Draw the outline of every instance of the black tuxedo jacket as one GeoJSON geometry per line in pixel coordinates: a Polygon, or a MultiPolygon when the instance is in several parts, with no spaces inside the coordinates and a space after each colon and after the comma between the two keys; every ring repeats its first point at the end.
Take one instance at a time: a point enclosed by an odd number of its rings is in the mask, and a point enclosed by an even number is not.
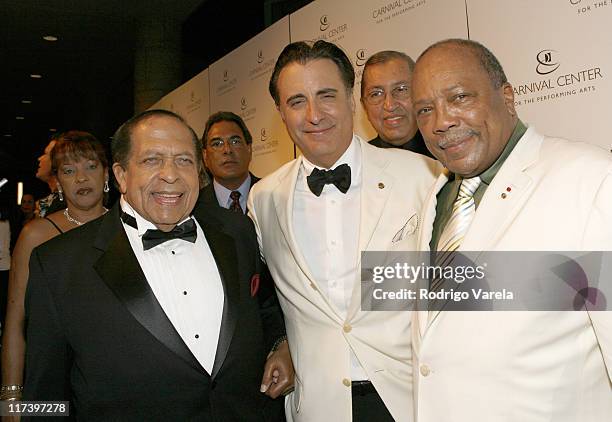
{"type": "Polygon", "coordinates": [[[193,213],[205,233],[220,273],[225,295],[221,328],[213,370],[208,375],[191,353],[160,306],[144,276],[120,221],[118,204],[103,217],[55,238],[35,249],[30,262],[30,275],[26,297],[27,335],[25,400],[71,400],[71,416],[81,420],[159,420],[262,421],[270,411],[266,406],[283,405],[271,401],[259,392],[265,359],[273,341],[284,332],[281,312],[275,304],[262,309],[259,299],[251,295],[251,277],[261,270],[255,233],[250,220],[218,207],[204,206],[200,199],[193,213]]]}

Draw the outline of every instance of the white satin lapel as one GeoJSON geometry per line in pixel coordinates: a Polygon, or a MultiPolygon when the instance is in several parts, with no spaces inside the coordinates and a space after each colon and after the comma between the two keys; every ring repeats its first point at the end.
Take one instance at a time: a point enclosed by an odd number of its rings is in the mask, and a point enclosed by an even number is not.
{"type": "MultiPolygon", "coordinates": [[[[500,169],[485,193],[476,211],[474,218],[462,243],[458,250],[480,252],[493,250],[516,216],[523,208],[535,185],[534,181],[527,171],[537,160],[543,138],[529,128],[500,169]]],[[[440,315],[440,309],[430,316],[428,327],[440,315]]]]}
{"type": "Polygon", "coordinates": [[[316,283],[300,250],[293,229],[293,211],[294,197],[296,182],[302,162],[301,156],[296,159],[294,164],[291,169],[280,182],[278,186],[273,193],[273,199],[280,227],[289,247],[291,253],[295,261],[305,275],[312,283],[316,283]]]}
{"type": "MultiPolygon", "coordinates": [[[[436,213],[437,200],[437,196],[439,192],[448,181],[448,170],[444,169],[429,192],[424,209],[423,220],[419,233],[419,237],[417,243],[420,252],[430,251],[430,245],[436,213]]],[[[424,306],[425,310],[417,310],[414,315],[413,322],[417,324],[420,338],[424,336],[429,323],[429,313],[426,308],[427,302],[419,302],[424,306]]],[[[422,280],[422,285],[419,285],[418,290],[422,289],[428,289],[428,280],[422,280]]],[[[419,340],[415,345],[421,344],[419,340]]],[[[418,350],[418,346],[414,349],[418,350]]]]}
{"type": "Polygon", "coordinates": [[[517,215],[523,208],[535,186],[533,177],[529,174],[528,169],[538,160],[542,139],[538,136],[531,136],[534,129],[528,129],[495,177],[485,193],[476,212],[474,219],[459,250],[472,251],[486,251],[494,249],[517,215]]]}

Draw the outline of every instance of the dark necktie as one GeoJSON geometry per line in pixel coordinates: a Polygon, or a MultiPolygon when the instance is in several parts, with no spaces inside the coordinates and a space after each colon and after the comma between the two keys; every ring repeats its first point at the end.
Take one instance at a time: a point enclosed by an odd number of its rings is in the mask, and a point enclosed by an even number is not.
{"type": "MultiPolygon", "coordinates": [[[[197,229],[193,218],[191,218],[167,232],[159,230],[148,229],[142,237],[143,248],[145,251],[165,242],[174,239],[180,239],[194,243],[195,243],[197,236],[197,229]]],[[[137,224],[135,218],[122,211],[121,218],[124,223],[132,227],[137,229],[137,224]]]]}
{"type": "Polygon", "coordinates": [[[230,194],[230,198],[232,201],[229,207],[229,210],[243,214],[244,213],[239,202],[241,194],[239,191],[232,191],[230,194]]]}
{"type": "Polygon", "coordinates": [[[315,168],[307,178],[307,184],[314,195],[320,196],[325,185],[328,184],[334,184],[340,192],[346,193],[350,187],[351,179],[351,170],[348,164],[343,164],[332,170],[323,170],[315,168]]]}

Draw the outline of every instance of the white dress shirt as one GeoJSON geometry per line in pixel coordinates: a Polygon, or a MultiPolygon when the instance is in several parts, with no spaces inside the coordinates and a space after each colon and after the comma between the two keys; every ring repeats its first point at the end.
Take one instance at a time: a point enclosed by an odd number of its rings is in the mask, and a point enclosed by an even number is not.
{"type": "MultiPolygon", "coordinates": [[[[351,169],[351,186],[345,195],[332,184],[325,185],[319,198],[313,194],[308,187],[306,178],[316,166],[303,157],[302,165],[297,178],[293,210],[293,226],[296,240],[312,274],[322,292],[340,316],[345,317],[359,273],[358,262],[358,248],[360,220],[361,196],[361,150],[357,140],[354,136],[352,142],[344,153],[330,169],[334,169],[342,164],[348,164],[351,169]]],[[[369,379],[355,356],[351,352],[351,376],[354,381],[369,379]]]]}
{"type": "Polygon", "coordinates": [[[194,219],[197,229],[197,238],[195,243],[179,239],[171,239],[144,252],[142,242],[142,236],[149,229],[157,229],[154,225],[139,215],[122,197],[120,202],[122,210],[136,219],[137,229],[123,223],[130,244],[152,290],[165,313],[191,352],[207,372],[211,374],[214,362],[221,325],[224,300],[223,285],[212,253],[199,223],[194,219]]]}
{"type": "MultiPolygon", "coordinates": [[[[213,185],[216,197],[220,206],[229,210],[232,200],[230,197],[232,190],[228,189],[213,179],[213,185]]],[[[246,212],[247,200],[248,196],[251,186],[251,178],[249,174],[243,183],[236,190],[241,193],[239,200],[243,213],[246,212]]]]}

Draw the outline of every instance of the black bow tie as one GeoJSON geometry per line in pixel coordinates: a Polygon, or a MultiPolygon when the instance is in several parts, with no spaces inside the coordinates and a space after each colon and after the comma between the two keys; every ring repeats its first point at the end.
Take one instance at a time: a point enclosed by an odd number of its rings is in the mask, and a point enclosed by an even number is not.
{"type": "MultiPolygon", "coordinates": [[[[197,229],[194,220],[191,218],[167,232],[155,229],[156,230],[149,229],[143,234],[142,238],[143,248],[145,251],[165,242],[174,239],[181,239],[195,244],[197,237],[197,229]]],[[[124,223],[132,227],[137,229],[137,224],[135,218],[124,212],[121,213],[121,218],[124,223]]]]}
{"type": "Polygon", "coordinates": [[[347,192],[350,186],[351,180],[351,170],[348,164],[343,164],[332,170],[323,170],[315,168],[309,176],[307,176],[307,184],[314,195],[319,196],[321,195],[323,188],[326,184],[333,184],[343,193],[347,192]]]}

